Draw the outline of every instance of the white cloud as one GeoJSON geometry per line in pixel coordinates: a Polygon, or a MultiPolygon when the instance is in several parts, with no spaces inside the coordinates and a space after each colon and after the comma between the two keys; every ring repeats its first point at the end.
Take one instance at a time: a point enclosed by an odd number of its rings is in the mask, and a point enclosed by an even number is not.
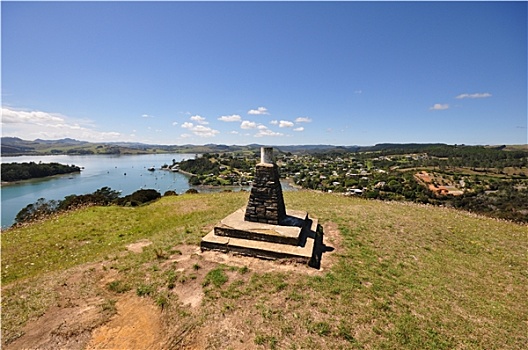
{"type": "Polygon", "coordinates": [[[274,125],[278,125],[279,124],[278,120],[272,120],[271,122],[270,120],[270,124],[274,125]]]}
{"type": "Polygon", "coordinates": [[[298,123],[309,123],[313,120],[307,117],[299,117],[295,119],[295,122],[298,123]]]}
{"type": "Polygon", "coordinates": [[[220,131],[201,125],[195,125],[192,123],[188,122],[184,122],[181,126],[183,128],[187,129],[193,133],[194,135],[202,137],[212,137],[221,132],[218,132],[220,131]]]}
{"type": "Polygon", "coordinates": [[[294,131],[298,131],[299,132],[304,131],[304,127],[299,127],[292,130],[294,131]]]}
{"type": "Polygon", "coordinates": [[[242,121],[241,125],[239,126],[243,129],[255,129],[257,126],[258,125],[254,122],[248,121],[242,121]]]}
{"type": "Polygon", "coordinates": [[[206,125],[210,123],[205,120],[207,119],[203,117],[198,115],[195,115],[190,117],[191,120],[197,122],[199,124],[206,125]]]}
{"type": "Polygon", "coordinates": [[[472,99],[479,98],[487,98],[493,96],[489,93],[475,93],[471,94],[466,93],[456,96],[457,99],[463,99],[468,98],[472,99]]]}
{"type": "Polygon", "coordinates": [[[266,126],[261,124],[260,126],[259,124],[257,128],[261,130],[266,129],[268,128],[266,126]]]}
{"type": "Polygon", "coordinates": [[[279,123],[279,127],[281,128],[292,127],[294,126],[294,123],[290,121],[281,120],[279,123]]]}
{"type": "Polygon", "coordinates": [[[51,113],[40,111],[30,111],[18,110],[7,108],[1,108],[2,120],[2,132],[4,136],[8,135],[22,137],[26,139],[51,139],[72,138],[80,140],[96,142],[114,140],[123,136],[121,133],[112,131],[98,131],[92,121],[76,119],[55,113],[51,113]]]}
{"type": "Polygon", "coordinates": [[[437,104],[439,103],[435,104],[431,107],[428,109],[433,110],[446,110],[450,107],[449,106],[448,104],[437,104]]]}
{"type": "Polygon", "coordinates": [[[233,114],[235,115],[226,116],[222,116],[217,119],[224,122],[237,122],[241,121],[241,116],[239,115],[233,114]]]}
{"type": "Polygon", "coordinates": [[[175,126],[179,124],[178,122],[173,122],[172,125],[175,126]]]}
{"type": "Polygon", "coordinates": [[[232,131],[229,133],[234,134],[239,134],[239,132],[237,131],[232,131]]]}
{"type": "Polygon", "coordinates": [[[254,109],[249,110],[248,113],[248,114],[253,115],[269,115],[267,108],[263,107],[258,107],[256,110],[254,109]]]}
{"type": "Polygon", "coordinates": [[[31,112],[13,110],[6,108],[2,108],[2,123],[31,123],[33,124],[46,123],[63,122],[65,118],[59,115],[45,112],[37,111],[29,111],[31,112]]]}
{"type": "Polygon", "coordinates": [[[260,128],[258,133],[253,136],[258,137],[273,136],[271,137],[283,136],[283,134],[281,133],[275,132],[267,128],[262,128],[261,130],[260,128]]]}
{"type": "Polygon", "coordinates": [[[154,118],[154,116],[146,114],[143,114],[142,117],[145,118],[154,118]]]}
{"type": "Polygon", "coordinates": [[[221,132],[217,131],[219,130],[215,130],[209,127],[206,127],[202,125],[196,125],[192,130],[195,135],[202,137],[212,137],[221,132]]]}

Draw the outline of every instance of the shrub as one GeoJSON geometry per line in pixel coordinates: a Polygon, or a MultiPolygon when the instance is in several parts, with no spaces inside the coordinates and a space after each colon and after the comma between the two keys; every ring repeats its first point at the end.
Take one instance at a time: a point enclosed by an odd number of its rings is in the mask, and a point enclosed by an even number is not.
{"type": "Polygon", "coordinates": [[[161,198],[161,194],[153,189],[141,189],[131,194],[121,198],[117,199],[117,204],[122,205],[138,206],[145,203],[161,198]]]}

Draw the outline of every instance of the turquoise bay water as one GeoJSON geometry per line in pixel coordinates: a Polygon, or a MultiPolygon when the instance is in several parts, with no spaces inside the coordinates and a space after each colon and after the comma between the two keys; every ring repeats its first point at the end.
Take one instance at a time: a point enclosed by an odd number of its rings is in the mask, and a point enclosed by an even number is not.
{"type": "MultiPolygon", "coordinates": [[[[180,194],[192,187],[188,183],[188,177],[180,173],[163,170],[159,170],[163,164],[172,164],[173,159],[177,161],[194,158],[195,154],[150,154],[148,155],[98,155],[70,156],[64,155],[40,156],[2,157],[2,163],[19,162],[41,162],[46,163],[55,162],[63,164],[73,164],[84,168],[81,173],[64,175],[41,179],[30,180],[14,184],[3,185],[1,189],[1,227],[5,228],[13,224],[16,214],[23,208],[29,204],[34,203],[40,198],[48,200],[60,200],[69,195],[91,193],[102,187],[107,186],[114,190],[121,191],[121,197],[140,189],[156,189],[162,194],[168,190],[173,190],[180,194]],[[156,171],[148,171],[148,167],[155,167],[156,171]]],[[[224,190],[226,188],[207,188],[195,187],[199,192],[224,190]]],[[[287,184],[283,184],[283,190],[291,189],[287,184]]],[[[240,190],[242,187],[234,187],[234,191],[240,190]]]]}

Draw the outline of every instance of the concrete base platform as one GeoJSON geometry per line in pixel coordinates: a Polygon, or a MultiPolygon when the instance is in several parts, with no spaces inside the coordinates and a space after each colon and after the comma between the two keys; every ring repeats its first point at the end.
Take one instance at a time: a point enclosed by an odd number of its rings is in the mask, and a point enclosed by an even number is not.
{"type": "Polygon", "coordinates": [[[307,224],[308,214],[303,211],[288,210],[286,218],[278,225],[246,221],[244,220],[245,212],[243,207],[223,219],[214,229],[214,234],[218,236],[223,236],[253,240],[258,241],[262,241],[285,244],[296,246],[299,245],[302,230],[307,224]]]}
{"type": "Polygon", "coordinates": [[[307,213],[302,211],[287,210],[287,216],[282,225],[274,225],[244,221],[245,210],[242,208],[225,218],[210,232],[201,240],[201,250],[216,250],[224,252],[234,252],[245,255],[269,259],[289,258],[308,263],[313,259],[316,233],[318,223],[316,219],[309,219],[307,213]]]}

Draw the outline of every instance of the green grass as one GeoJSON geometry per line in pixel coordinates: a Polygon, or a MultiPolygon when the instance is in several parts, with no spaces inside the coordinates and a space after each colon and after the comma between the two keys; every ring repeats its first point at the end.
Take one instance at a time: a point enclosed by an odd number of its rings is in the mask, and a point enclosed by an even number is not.
{"type": "Polygon", "coordinates": [[[126,245],[143,238],[156,240],[158,246],[154,254],[159,257],[165,251],[169,251],[171,245],[179,243],[198,244],[204,232],[201,231],[206,224],[212,225],[229,213],[242,206],[247,195],[242,193],[229,196],[218,194],[203,196],[184,195],[164,198],[152,204],[135,208],[109,207],[93,207],[57,216],[50,220],[20,228],[2,231],[2,280],[3,284],[52,271],[63,270],[82,263],[99,260],[106,255],[125,249],[126,245]],[[222,201],[219,197],[226,197],[226,202],[222,201]]]}
{"type": "MultiPolygon", "coordinates": [[[[194,324],[214,324],[226,316],[239,321],[236,334],[251,335],[246,341],[263,348],[346,349],[362,348],[381,349],[522,349],[528,341],[526,319],[528,308],[526,301],[528,281],[527,258],[527,226],[485,218],[445,208],[395,202],[370,201],[314,192],[284,192],[287,208],[306,210],[326,227],[325,243],[330,246],[338,246],[328,238],[329,222],[340,230],[340,249],[333,252],[335,263],[333,267],[314,275],[277,272],[263,272],[221,265],[211,268],[198,260],[187,272],[175,272],[176,266],[157,256],[171,253],[178,244],[195,244],[221,219],[246,203],[248,193],[229,193],[188,195],[163,198],[155,203],[138,208],[94,207],[67,214],[30,226],[2,232],[2,328],[4,337],[15,338],[26,321],[40,315],[59,298],[52,290],[61,272],[84,263],[103,261],[108,269],[117,270],[119,278],[106,288],[110,294],[101,309],[112,310],[122,288],[131,289],[148,298],[165,310],[168,319],[193,320],[194,324]],[[199,312],[191,313],[179,308],[171,289],[196,277],[199,273],[206,296],[199,312]],[[147,238],[154,243],[140,254],[123,254],[126,244],[147,238]]],[[[219,349],[227,341],[238,344],[241,340],[233,337],[210,347],[219,349]]]]}
{"type": "Polygon", "coordinates": [[[209,271],[205,277],[204,281],[201,285],[205,287],[211,285],[218,288],[224,284],[228,281],[228,277],[224,271],[225,268],[223,266],[219,266],[219,267],[209,271]]]}

